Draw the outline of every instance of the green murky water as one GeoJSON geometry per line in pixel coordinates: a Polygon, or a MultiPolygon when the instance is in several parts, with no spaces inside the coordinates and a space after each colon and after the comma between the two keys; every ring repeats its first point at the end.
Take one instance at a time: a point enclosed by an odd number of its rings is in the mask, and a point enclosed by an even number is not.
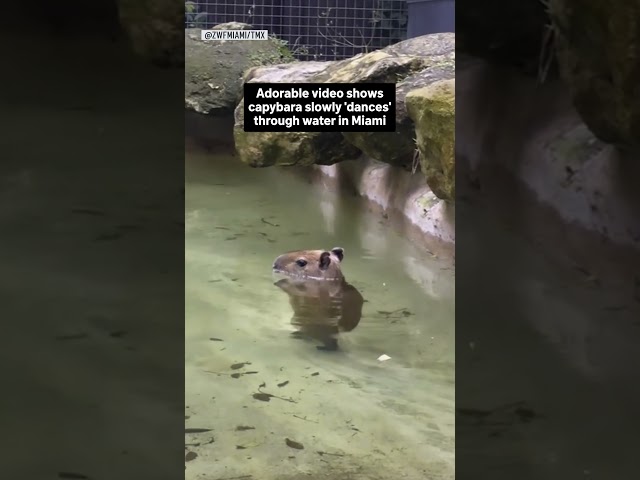
{"type": "Polygon", "coordinates": [[[262,480],[304,478],[441,479],[454,477],[454,277],[451,265],[416,247],[386,226],[378,214],[368,213],[356,198],[335,193],[277,169],[248,169],[232,158],[192,152],[186,156],[185,267],[186,311],[186,428],[211,430],[186,434],[186,478],[250,478],[262,480]],[[275,286],[270,267],[275,257],[288,250],[330,248],[336,246],[345,248],[344,275],[365,299],[359,324],[351,332],[340,334],[338,351],[319,351],[313,343],[294,337],[293,312],[287,294],[275,286]],[[392,357],[386,361],[377,360],[382,354],[392,357]]]}

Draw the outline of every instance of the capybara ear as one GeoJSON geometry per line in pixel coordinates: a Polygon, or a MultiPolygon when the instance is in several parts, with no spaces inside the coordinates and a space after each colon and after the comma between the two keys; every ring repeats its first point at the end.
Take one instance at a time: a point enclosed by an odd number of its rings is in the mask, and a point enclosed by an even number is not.
{"type": "Polygon", "coordinates": [[[339,260],[341,263],[344,257],[344,249],[341,247],[334,247],[331,251],[339,260]]]}
{"type": "Polygon", "coordinates": [[[326,251],[321,254],[319,261],[319,268],[322,270],[326,270],[329,266],[331,263],[331,253],[326,251]]]}

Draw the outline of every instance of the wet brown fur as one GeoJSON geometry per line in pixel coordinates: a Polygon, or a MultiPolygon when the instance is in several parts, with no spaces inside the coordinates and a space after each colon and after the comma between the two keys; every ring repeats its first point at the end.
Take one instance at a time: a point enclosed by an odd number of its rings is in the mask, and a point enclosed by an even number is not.
{"type": "Polygon", "coordinates": [[[319,341],[324,345],[316,347],[325,350],[334,350],[338,349],[336,336],[341,332],[352,331],[360,322],[364,300],[359,291],[347,283],[341,271],[341,262],[345,253],[340,247],[329,250],[305,250],[289,252],[278,257],[274,262],[273,270],[286,276],[274,284],[288,294],[293,313],[292,323],[297,329],[293,336],[319,341]]]}
{"type": "Polygon", "coordinates": [[[334,281],[344,281],[344,277],[341,269],[341,263],[344,256],[344,249],[337,247],[330,250],[303,250],[288,252],[281,255],[275,259],[273,266],[274,271],[294,278],[323,280],[334,281]]]}

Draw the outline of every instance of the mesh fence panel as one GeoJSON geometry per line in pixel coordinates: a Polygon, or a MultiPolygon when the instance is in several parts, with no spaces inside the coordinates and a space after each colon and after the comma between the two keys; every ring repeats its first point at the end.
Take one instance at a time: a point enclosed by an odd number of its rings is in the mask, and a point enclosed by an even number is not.
{"type": "Polygon", "coordinates": [[[268,30],[270,34],[286,42],[295,57],[300,60],[337,60],[351,57],[360,53],[372,51],[398,42],[406,38],[407,20],[407,5],[405,0],[213,0],[209,1],[185,1],[185,28],[199,28],[208,29],[218,24],[230,22],[240,22],[252,25],[254,29],[268,30]]]}

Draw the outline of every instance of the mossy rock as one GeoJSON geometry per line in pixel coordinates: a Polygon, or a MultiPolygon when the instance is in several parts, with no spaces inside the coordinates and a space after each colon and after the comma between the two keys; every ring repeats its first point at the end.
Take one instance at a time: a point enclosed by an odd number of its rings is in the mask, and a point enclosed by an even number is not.
{"type": "MultiPolygon", "coordinates": [[[[295,60],[287,48],[286,43],[274,38],[268,40],[244,41],[201,41],[201,29],[186,29],[184,35],[184,49],[186,57],[185,72],[185,108],[203,114],[218,114],[231,113],[242,96],[243,76],[246,70],[259,66],[290,62],[295,60]]],[[[233,23],[217,25],[212,29],[246,29],[252,26],[245,24],[233,23]]]]}
{"type": "Polygon", "coordinates": [[[631,149],[640,150],[640,29],[640,0],[624,0],[614,3],[603,0],[549,0],[549,7],[554,33],[555,48],[561,74],[569,86],[574,105],[587,126],[601,141],[631,149]]]}
{"type": "Polygon", "coordinates": [[[329,62],[297,62],[285,65],[267,66],[249,69],[244,76],[244,82],[280,83],[357,83],[398,82],[397,101],[398,130],[394,133],[381,133],[349,134],[321,132],[313,133],[249,133],[243,131],[243,103],[237,106],[235,130],[236,148],[242,161],[253,166],[322,164],[329,165],[359,157],[363,151],[383,162],[405,165],[412,157],[414,149],[414,131],[411,118],[406,114],[403,100],[408,91],[439,79],[453,77],[455,69],[455,34],[443,33],[414,38],[377,51],[359,55],[345,60],[329,62]]]}
{"type": "Polygon", "coordinates": [[[396,85],[396,132],[344,132],[343,134],[348,141],[359,148],[370,157],[376,160],[407,168],[411,167],[415,150],[415,142],[414,135],[415,127],[412,119],[408,114],[405,102],[406,97],[409,92],[440,80],[454,78],[455,74],[455,62],[452,60],[439,63],[424,69],[407,77],[396,85]]]}
{"type": "Polygon", "coordinates": [[[420,163],[428,185],[437,197],[452,202],[455,198],[455,79],[448,79],[435,82],[428,86],[413,90],[407,94],[406,103],[409,115],[415,123],[416,144],[420,155],[420,163]]]}
{"type": "Polygon", "coordinates": [[[263,67],[250,70],[245,75],[244,81],[304,83],[373,83],[386,82],[395,83],[426,69],[440,66],[455,65],[455,35],[451,33],[440,33],[413,38],[385,48],[368,53],[364,53],[341,61],[313,61],[263,67]]]}
{"type": "Polygon", "coordinates": [[[242,100],[236,109],[234,135],[235,146],[241,161],[249,166],[258,168],[278,165],[287,166],[331,165],[343,161],[357,158],[361,153],[358,149],[347,142],[340,133],[274,132],[244,132],[244,100],[242,100]]]}

